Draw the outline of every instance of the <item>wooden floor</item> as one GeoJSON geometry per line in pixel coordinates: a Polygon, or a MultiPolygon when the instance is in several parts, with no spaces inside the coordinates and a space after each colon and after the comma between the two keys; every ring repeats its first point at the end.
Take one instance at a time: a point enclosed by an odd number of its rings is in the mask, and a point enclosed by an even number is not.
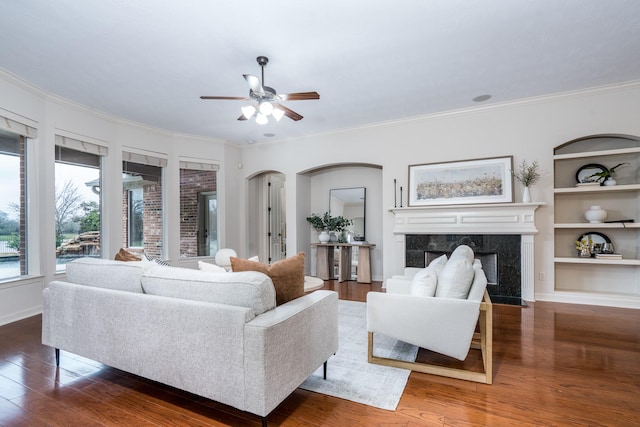
{"type": "MultiPolygon", "coordinates": [[[[621,309],[538,302],[525,308],[494,304],[494,385],[487,385],[412,373],[396,411],[386,411],[328,396],[298,389],[268,416],[269,426],[636,426],[640,425],[640,310],[621,309]]],[[[208,400],[107,367],[63,351],[60,369],[56,369],[53,350],[40,345],[41,316],[31,318],[0,327],[0,426],[260,426],[260,418],[208,400]]],[[[380,291],[380,283],[368,284],[326,282],[325,288],[338,290],[342,299],[365,301],[367,291],[380,291]]],[[[467,365],[477,365],[477,354],[470,354],[467,365]]],[[[429,359],[435,356],[421,349],[419,358],[429,359]]]]}

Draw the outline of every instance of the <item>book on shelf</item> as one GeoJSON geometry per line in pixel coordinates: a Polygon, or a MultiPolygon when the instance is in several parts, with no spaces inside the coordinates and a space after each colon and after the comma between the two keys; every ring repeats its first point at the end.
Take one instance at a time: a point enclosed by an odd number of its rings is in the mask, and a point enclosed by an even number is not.
{"type": "Polygon", "coordinates": [[[602,185],[598,182],[585,182],[581,183],[577,183],[576,186],[576,187],[591,186],[600,186],[602,185]]]}
{"type": "Polygon", "coordinates": [[[610,254],[598,253],[600,254],[595,254],[595,258],[598,259],[622,259],[622,254],[614,253],[610,254]]]}

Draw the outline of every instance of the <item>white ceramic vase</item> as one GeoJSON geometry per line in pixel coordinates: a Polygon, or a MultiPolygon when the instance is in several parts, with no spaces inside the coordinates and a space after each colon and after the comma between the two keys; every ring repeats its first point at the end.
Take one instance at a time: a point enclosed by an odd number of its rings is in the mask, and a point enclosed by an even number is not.
{"type": "Polygon", "coordinates": [[[593,205],[588,210],[583,213],[585,217],[589,223],[601,223],[607,218],[607,214],[606,210],[602,209],[601,206],[593,205]]]}
{"type": "Polygon", "coordinates": [[[330,239],[329,233],[326,231],[324,230],[320,232],[318,238],[320,243],[327,243],[330,239]]]}
{"type": "Polygon", "coordinates": [[[531,202],[531,198],[530,189],[528,186],[525,186],[523,191],[522,202],[523,203],[529,203],[531,202]]]}
{"type": "Polygon", "coordinates": [[[604,182],[603,185],[606,186],[613,186],[617,184],[617,181],[615,179],[611,178],[607,178],[604,182]]]}

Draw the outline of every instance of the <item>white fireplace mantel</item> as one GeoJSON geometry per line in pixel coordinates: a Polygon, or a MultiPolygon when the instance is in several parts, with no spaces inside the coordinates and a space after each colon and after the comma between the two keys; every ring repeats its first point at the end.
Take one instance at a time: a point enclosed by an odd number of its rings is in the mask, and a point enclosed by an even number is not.
{"type": "Polygon", "coordinates": [[[395,214],[395,221],[393,231],[396,237],[395,266],[396,273],[401,273],[405,266],[406,234],[509,234],[521,236],[521,271],[522,299],[529,301],[534,301],[534,235],[538,232],[535,222],[535,211],[546,203],[501,203],[493,204],[446,205],[418,207],[396,208],[389,210],[395,214]]]}
{"type": "Polygon", "coordinates": [[[435,206],[398,208],[390,209],[395,215],[394,234],[442,234],[472,232],[478,234],[536,234],[538,231],[535,224],[535,210],[545,203],[502,203],[498,204],[444,205],[435,206]]]}

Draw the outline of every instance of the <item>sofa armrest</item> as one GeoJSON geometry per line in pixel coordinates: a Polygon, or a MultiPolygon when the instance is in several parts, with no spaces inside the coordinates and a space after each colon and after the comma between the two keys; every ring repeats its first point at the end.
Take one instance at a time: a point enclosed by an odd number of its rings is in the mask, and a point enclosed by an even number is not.
{"type": "Polygon", "coordinates": [[[369,292],[367,296],[367,331],[378,333],[443,354],[462,360],[466,359],[476,326],[480,309],[480,303],[462,299],[426,297],[369,292]]]}
{"type": "Polygon", "coordinates": [[[290,301],[256,317],[245,325],[245,397],[247,410],[254,413],[266,415],[291,393],[338,349],[338,295],[335,291],[319,290],[290,301]]]}

